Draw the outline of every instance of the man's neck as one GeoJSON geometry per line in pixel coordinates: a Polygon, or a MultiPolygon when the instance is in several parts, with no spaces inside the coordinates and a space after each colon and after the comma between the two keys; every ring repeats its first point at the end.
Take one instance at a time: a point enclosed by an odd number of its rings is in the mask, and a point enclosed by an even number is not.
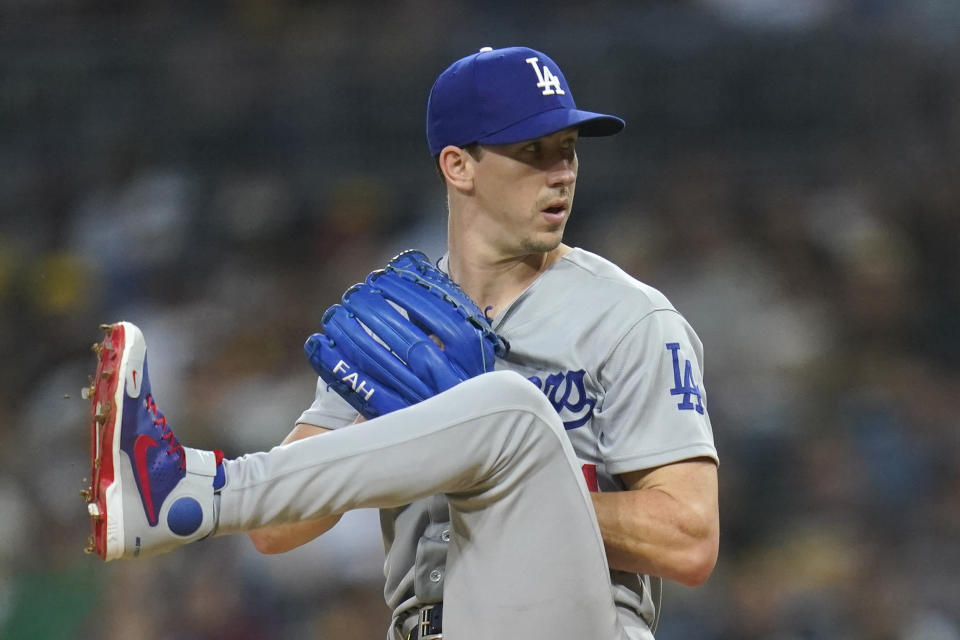
{"type": "Polygon", "coordinates": [[[572,249],[563,244],[552,250],[544,253],[534,253],[513,257],[504,257],[450,244],[448,271],[451,276],[478,305],[481,309],[488,310],[488,317],[494,317],[507,307],[545,271],[572,249]]]}

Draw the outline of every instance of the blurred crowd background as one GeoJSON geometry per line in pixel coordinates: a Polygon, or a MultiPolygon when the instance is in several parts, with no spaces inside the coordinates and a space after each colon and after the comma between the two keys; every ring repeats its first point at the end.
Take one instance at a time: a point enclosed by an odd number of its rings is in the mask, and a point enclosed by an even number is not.
{"type": "Polygon", "coordinates": [[[93,371],[98,323],[126,319],[141,325],[148,339],[154,392],[176,433],[191,446],[223,448],[231,457],[279,443],[312,398],[315,381],[301,345],[342,290],[403,248],[418,247],[437,258],[445,242],[443,193],[424,144],[424,106],[431,82],[448,63],[483,46],[527,45],[546,51],[562,66],[580,106],[620,114],[629,124],[620,137],[582,142],[578,198],[567,241],[602,254],[667,294],[706,343],[706,384],[721,463],[722,550],[717,570],[704,588],[666,587],[659,640],[960,640],[960,124],[960,4],[952,0],[735,0],[544,2],[232,0],[207,2],[1,0],[0,21],[0,638],[117,638],[203,640],[382,638],[389,614],[382,600],[382,551],[375,513],[357,511],[319,540],[285,556],[259,556],[244,536],[220,539],[152,560],[105,564],[83,553],[89,528],[80,491],[89,472],[87,406],[78,393],[93,371]]]}

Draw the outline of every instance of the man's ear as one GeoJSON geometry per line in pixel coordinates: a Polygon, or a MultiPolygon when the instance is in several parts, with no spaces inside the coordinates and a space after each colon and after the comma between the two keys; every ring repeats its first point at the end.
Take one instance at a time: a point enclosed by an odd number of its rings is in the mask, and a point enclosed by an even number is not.
{"type": "Polygon", "coordinates": [[[473,188],[474,170],[476,160],[464,149],[450,144],[442,150],[438,157],[438,166],[449,185],[461,191],[468,191],[473,188]]]}

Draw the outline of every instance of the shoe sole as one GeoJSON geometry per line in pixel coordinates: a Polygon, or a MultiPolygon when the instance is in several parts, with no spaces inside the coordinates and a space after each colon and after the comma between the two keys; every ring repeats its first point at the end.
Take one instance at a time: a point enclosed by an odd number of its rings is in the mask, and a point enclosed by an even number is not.
{"type": "MultiPolygon", "coordinates": [[[[128,322],[100,326],[106,333],[103,343],[93,345],[98,361],[94,382],[88,393],[91,403],[91,470],[92,482],[87,497],[92,533],[86,551],[91,553],[95,552],[107,561],[122,557],[124,552],[123,503],[120,443],[124,396],[131,360],[142,374],[142,364],[145,354],[143,335],[136,326],[128,322]]],[[[138,397],[140,389],[135,377],[131,397],[138,397]]]]}

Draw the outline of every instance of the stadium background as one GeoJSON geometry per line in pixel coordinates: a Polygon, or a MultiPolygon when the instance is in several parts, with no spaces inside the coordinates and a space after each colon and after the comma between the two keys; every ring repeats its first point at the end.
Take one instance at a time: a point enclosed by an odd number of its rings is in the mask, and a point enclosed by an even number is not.
{"type": "Polygon", "coordinates": [[[133,320],[147,333],[155,393],[175,429],[190,445],[223,447],[231,455],[269,447],[283,437],[312,396],[314,380],[300,345],[341,290],[403,247],[417,246],[436,256],[444,241],[442,192],[424,145],[423,114],[428,85],[445,64],[484,45],[526,44],[548,52],[564,68],[581,106],[623,115],[629,126],[619,138],[583,142],[580,186],[569,242],[602,253],[667,293],[698,330],[706,346],[706,382],[722,467],[722,553],[715,575],[699,590],[668,585],[660,640],[825,639],[955,640],[960,637],[960,443],[956,410],[960,393],[960,5],[952,0],[723,0],[569,3],[414,0],[381,3],[242,0],[213,2],[3,0],[0,5],[0,636],[6,638],[216,639],[381,637],[388,614],[380,597],[382,553],[373,513],[354,513],[326,537],[284,557],[260,557],[245,538],[222,539],[148,561],[105,565],[82,553],[88,527],[79,491],[87,471],[86,404],[78,397],[95,361],[89,350],[101,321],[133,320]]]}

